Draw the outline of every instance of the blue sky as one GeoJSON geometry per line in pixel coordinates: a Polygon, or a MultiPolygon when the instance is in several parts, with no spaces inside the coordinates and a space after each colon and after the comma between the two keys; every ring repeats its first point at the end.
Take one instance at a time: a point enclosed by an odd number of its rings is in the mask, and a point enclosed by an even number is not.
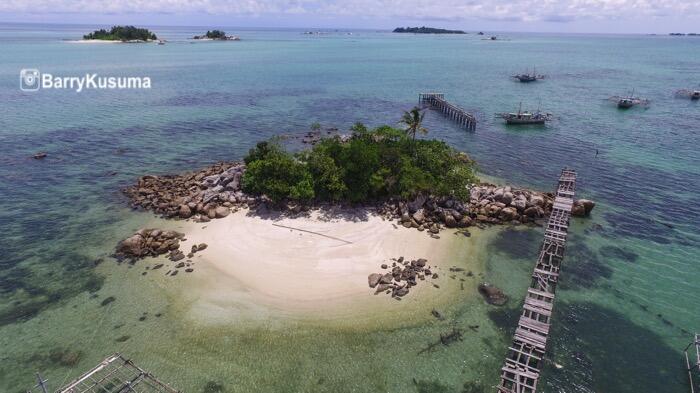
{"type": "Polygon", "coordinates": [[[469,30],[571,32],[645,33],[700,32],[700,0],[462,0],[123,0],[119,1],[69,0],[1,0],[0,5],[0,21],[15,22],[110,24],[137,24],[146,26],[167,25],[267,27],[295,27],[388,29],[398,26],[421,25],[469,30]]]}

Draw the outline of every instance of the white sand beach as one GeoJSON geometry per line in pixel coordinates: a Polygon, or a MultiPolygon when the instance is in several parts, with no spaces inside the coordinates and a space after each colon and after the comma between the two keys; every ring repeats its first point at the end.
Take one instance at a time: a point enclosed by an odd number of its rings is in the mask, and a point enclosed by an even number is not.
{"type": "Polygon", "coordinates": [[[474,240],[455,235],[453,231],[442,231],[439,239],[432,238],[424,232],[400,227],[373,214],[330,218],[317,212],[301,218],[260,218],[244,210],[207,223],[188,222],[177,228],[187,234],[181,249],[188,251],[193,244],[206,243],[209,247],[192,257],[194,272],[172,279],[181,280],[186,291],[178,290],[178,298],[186,297],[190,314],[197,319],[211,321],[225,321],[245,319],[305,318],[338,319],[355,318],[417,304],[425,306],[440,303],[457,284],[444,277],[450,266],[469,264],[464,257],[456,257],[457,250],[468,246],[474,240]],[[379,268],[384,262],[391,267],[392,259],[401,256],[410,259],[425,258],[441,277],[418,282],[402,300],[398,301],[383,293],[376,295],[368,285],[368,274],[390,271],[379,268]]]}

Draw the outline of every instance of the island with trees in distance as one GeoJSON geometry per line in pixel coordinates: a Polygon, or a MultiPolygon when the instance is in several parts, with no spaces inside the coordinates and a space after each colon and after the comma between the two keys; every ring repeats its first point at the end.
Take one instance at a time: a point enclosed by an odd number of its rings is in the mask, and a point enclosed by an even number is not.
{"type": "Polygon", "coordinates": [[[461,30],[452,30],[436,28],[428,27],[422,26],[424,27],[399,27],[393,30],[394,33],[405,33],[428,34],[466,34],[466,32],[461,30]]]}
{"type": "Polygon", "coordinates": [[[98,40],[111,41],[134,42],[143,42],[154,41],[158,39],[156,34],[144,28],[139,28],[132,26],[113,26],[109,31],[104,29],[97,30],[83,36],[83,40],[98,40]]]}
{"type": "Polygon", "coordinates": [[[199,35],[193,37],[193,39],[198,40],[210,40],[231,41],[239,41],[240,39],[239,37],[231,35],[231,36],[226,35],[225,31],[219,30],[212,30],[207,32],[203,35],[199,36],[199,35]]]}

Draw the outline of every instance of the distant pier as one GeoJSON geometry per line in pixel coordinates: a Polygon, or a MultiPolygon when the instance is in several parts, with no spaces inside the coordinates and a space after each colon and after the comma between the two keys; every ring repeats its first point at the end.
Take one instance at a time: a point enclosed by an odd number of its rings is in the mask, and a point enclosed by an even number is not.
{"type": "Polygon", "coordinates": [[[532,276],[532,282],[528,288],[520,318],[501,373],[501,380],[498,386],[498,393],[535,393],[543,364],[543,359],[550,327],[552,311],[560,268],[564,255],[571,212],[573,206],[576,182],[576,172],[565,168],[561,173],[551,215],[546,227],[544,238],[532,276]]]}
{"type": "Polygon", "coordinates": [[[419,103],[422,105],[427,105],[442,112],[447,117],[458,123],[461,126],[471,131],[474,131],[476,126],[476,118],[462,109],[446,101],[443,93],[419,93],[419,103]]]}

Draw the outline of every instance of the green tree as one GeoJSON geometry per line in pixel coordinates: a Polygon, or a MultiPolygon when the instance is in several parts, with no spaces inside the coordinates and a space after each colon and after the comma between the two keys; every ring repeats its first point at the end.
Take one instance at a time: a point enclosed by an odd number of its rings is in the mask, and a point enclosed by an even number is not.
{"type": "Polygon", "coordinates": [[[417,132],[427,134],[427,129],[422,126],[422,124],[425,113],[420,111],[419,107],[414,107],[409,111],[405,111],[400,122],[405,125],[405,131],[408,136],[415,142],[417,132]]]}
{"type": "Polygon", "coordinates": [[[274,140],[258,142],[254,148],[250,149],[248,155],[244,159],[244,163],[249,164],[258,160],[263,160],[272,154],[283,154],[282,150],[278,143],[274,140]]]}
{"type": "Polygon", "coordinates": [[[276,151],[266,154],[263,159],[247,160],[248,164],[242,180],[242,187],[245,192],[253,194],[262,194],[268,196],[272,201],[277,203],[289,198],[301,201],[307,201],[314,198],[313,181],[312,177],[304,164],[298,161],[286,152],[276,151]]]}
{"type": "Polygon", "coordinates": [[[337,201],[344,197],[347,191],[347,187],[343,181],[344,173],[338,166],[333,158],[329,155],[325,149],[320,147],[312,149],[309,153],[305,155],[305,160],[314,182],[314,191],[316,196],[323,200],[337,201]]]}

